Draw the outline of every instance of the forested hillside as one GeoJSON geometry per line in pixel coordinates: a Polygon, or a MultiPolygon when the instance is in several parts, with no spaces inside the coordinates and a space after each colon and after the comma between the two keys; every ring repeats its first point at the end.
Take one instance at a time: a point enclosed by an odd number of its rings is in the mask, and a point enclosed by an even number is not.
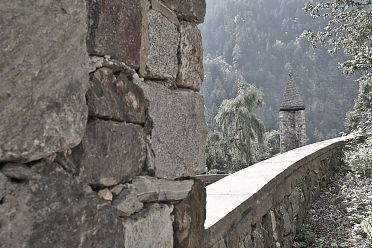
{"type": "Polygon", "coordinates": [[[344,120],[346,112],[353,107],[358,85],[350,78],[345,78],[338,68],[338,62],[343,60],[342,53],[331,57],[324,48],[313,49],[307,40],[299,37],[304,30],[320,30],[326,23],[312,18],[301,9],[311,0],[207,0],[207,12],[205,23],[201,25],[204,48],[205,81],[202,92],[205,98],[207,120],[210,125],[214,126],[214,117],[222,100],[235,97],[239,88],[249,83],[255,85],[262,91],[264,98],[264,105],[257,113],[258,117],[263,121],[267,130],[278,129],[278,111],[289,69],[292,68],[296,82],[306,105],[307,117],[307,134],[311,142],[337,136],[344,130],[344,120]]]}

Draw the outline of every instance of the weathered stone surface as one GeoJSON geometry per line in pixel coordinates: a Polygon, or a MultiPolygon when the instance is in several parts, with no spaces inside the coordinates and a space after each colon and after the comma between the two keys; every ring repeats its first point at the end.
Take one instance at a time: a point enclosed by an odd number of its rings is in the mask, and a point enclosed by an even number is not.
{"type": "Polygon", "coordinates": [[[120,215],[118,216],[129,216],[139,211],[143,208],[143,203],[139,201],[136,193],[132,190],[128,190],[119,195],[119,196],[114,202],[114,206],[119,210],[118,214],[120,215]]]}
{"type": "Polygon", "coordinates": [[[180,36],[176,26],[160,13],[154,10],[150,10],[148,14],[148,40],[143,42],[143,46],[149,49],[144,49],[143,62],[140,72],[143,77],[155,79],[168,79],[173,80],[176,78],[178,70],[178,60],[177,55],[180,38],[180,36]]]}
{"type": "Polygon", "coordinates": [[[85,43],[86,29],[86,10],[84,1],[66,0],[62,2],[35,0],[36,1],[6,0],[0,2],[1,16],[1,25],[0,48],[2,52],[0,59],[0,114],[1,118],[0,127],[0,161],[20,161],[25,162],[39,159],[61,150],[65,150],[78,144],[81,140],[86,125],[87,111],[84,97],[88,83],[86,47],[85,43]]]}
{"type": "Polygon", "coordinates": [[[107,188],[103,188],[105,189],[102,189],[98,191],[98,195],[103,199],[105,200],[112,201],[113,197],[113,195],[109,189],[107,188]]]}
{"type": "Polygon", "coordinates": [[[114,195],[119,195],[125,187],[125,184],[120,184],[115,186],[110,190],[114,195]]]}
{"type": "Polygon", "coordinates": [[[76,165],[80,168],[79,177],[82,181],[89,184],[111,186],[124,182],[139,174],[141,171],[145,161],[146,154],[143,128],[138,125],[97,120],[88,123],[86,134],[81,144],[77,147],[73,149],[72,159],[76,165]]]}
{"type": "Polygon", "coordinates": [[[265,243],[264,239],[263,228],[261,222],[258,222],[252,229],[252,240],[253,248],[265,248],[265,243]]]}
{"type": "Polygon", "coordinates": [[[108,55],[133,67],[138,68],[140,63],[140,58],[142,27],[142,17],[148,13],[143,6],[142,1],[122,0],[101,1],[87,0],[88,15],[89,21],[89,29],[87,41],[88,53],[95,55],[108,55]]]}
{"type": "Polygon", "coordinates": [[[98,69],[103,67],[108,68],[114,71],[114,73],[122,72],[127,75],[132,75],[136,72],[135,69],[134,69],[123,62],[117,60],[112,58],[110,58],[110,56],[99,57],[99,56],[90,55],[89,58],[89,73],[94,72],[98,69]]]}
{"type": "Polygon", "coordinates": [[[173,219],[171,215],[172,209],[173,211],[173,206],[170,206],[162,204],[152,204],[149,208],[142,212],[137,214],[134,219],[130,219],[123,222],[124,230],[125,233],[124,238],[125,240],[124,247],[143,248],[151,248],[155,247],[168,248],[173,248],[173,230],[172,225],[173,219]]]}
{"type": "Polygon", "coordinates": [[[143,92],[139,87],[131,82],[126,75],[122,73],[118,76],[114,75],[114,70],[107,68],[101,68],[90,75],[90,86],[86,96],[89,110],[89,115],[100,118],[142,124],[145,122],[145,114],[146,104],[143,92]]]}
{"type": "Polygon", "coordinates": [[[173,210],[174,220],[173,226],[174,230],[174,241],[175,247],[180,248],[201,248],[204,242],[204,228],[205,214],[206,194],[205,190],[204,185],[201,181],[195,179],[192,189],[187,197],[182,201],[174,206],[174,212],[173,210]]]}
{"type": "Polygon", "coordinates": [[[193,180],[171,181],[172,180],[159,179],[151,177],[144,176],[134,178],[132,182],[133,186],[137,193],[138,199],[143,202],[158,201],[175,201],[184,199],[188,194],[191,190],[194,183],[193,180]]]}
{"type": "Polygon", "coordinates": [[[180,48],[180,65],[178,74],[176,82],[177,86],[189,88],[196,90],[199,90],[201,86],[204,79],[203,62],[203,57],[202,38],[199,30],[196,25],[186,22],[181,22],[180,31],[181,35],[180,48]]]}
{"type": "Polygon", "coordinates": [[[171,179],[196,175],[205,171],[205,154],[206,132],[204,117],[204,108],[202,96],[196,93],[182,90],[171,90],[165,87],[150,81],[143,82],[137,81],[137,84],[143,88],[146,97],[149,101],[149,114],[153,124],[151,146],[153,150],[155,158],[155,176],[163,178],[171,178],[171,179]]]}
{"type": "Polygon", "coordinates": [[[28,166],[20,163],[6,163],[1,169],[0,171],[6,176],[10,178],[13,178],[21,180],[37,180],[41,178],[41,176],[28,166]]]}
{"type": "Polygon", "coordinates": [[[130,194],[132,199],[136,197],[137,201],[143,202],[176,201],[185,199],[188,195],[192,188],[194,184],[194,180],[187,180],[177,181],[162,179],[158,179],[153,177],[145,176],[141,176],[134,178],[131,184],[127,184],[126,189],[123,190],[119,197],[122,198],[129,198],[130,194]]]}
{"type": "Polygon", "coordinates": [[[57,163],[38,166],[34,169],[42,176],[40,180],[29,181],[26,183],[11,183],[9,187],[10,193],[5,196],[0,206],[0,221],[1,225],[0,232],[0,247],[36,247],[40,248],[61,247],[80,247],[84,248],[99,247],[124,247],[123,232],[123,227],[120,219],[116,216],[113,208],[103,200],[99,198],[95,192],[85,193],[83,185],[77,182],[70,174],[65,172],[57,163]]]}
{"type": "Polygon", "coordinates": [[[173,10],[177,13],[177,15],[180,19],[197,23],[202,23],[204,20],[204,18],[206,10],[206,4],[205,0],[161,0],[164,2],[173,10]]]}
{"type": "Polygon", "coordinates": [[[177,26],[180,26],[180,23],[178,19],[176,14],[160,0],[151,0],[151,5],[152,9],[153,9],[161,13],[168,18],[171,22],[177,26]]]}
{"type": "Polygon", "coordinates": [[[8,179],[5,175],[0,172],[0,202],[1,202],[3,198],[7,193],[7,187],[6,187],[9,180],[8,179]]]}

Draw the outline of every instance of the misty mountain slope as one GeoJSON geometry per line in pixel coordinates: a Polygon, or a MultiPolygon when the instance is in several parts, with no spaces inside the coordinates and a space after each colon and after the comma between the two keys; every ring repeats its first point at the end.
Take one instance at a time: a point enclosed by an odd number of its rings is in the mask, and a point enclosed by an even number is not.
{"type": "Polygon", "coordinates": [[[213,126],[213,118],[216,114],[218,107],[224,99],[235,97],[238,88],[250,83],[255,85],[263,92],[265,105],[257,112],[258,117],[264,122],[267,130],[278,129],[278,111],[290,67],[293,71],[295,80],[306,106],[307,128],[307,133],[311,142],[337,136],[344,130],[344,120],[346,112],[352,108],[358,85],[350,78],[345,78],[337,66],[342,54],[332,57],[323,49],[313,49],[305,39],[298,38],[304,30],[318,30],[324,24],[311,18],[302,9],[307,0],[207,0],[207,13],[205,21],[200,27],[202,32],[204,49],[205,79],[202,91],[205,99],[207,122],[213,126]]]}

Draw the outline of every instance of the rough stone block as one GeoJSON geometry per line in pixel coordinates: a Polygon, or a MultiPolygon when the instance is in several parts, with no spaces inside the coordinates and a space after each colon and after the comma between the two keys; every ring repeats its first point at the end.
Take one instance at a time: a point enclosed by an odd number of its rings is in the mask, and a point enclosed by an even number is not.
{"type": "Polygon", "coordinates": [[[157,177],[174,179],[176,178],[193,176],[205,172],[205,155],[206,131],[204,117],[204,112],[203,97],[197,93],[181,90],[171,90],[159,84],[150,81],[144,82],[137,81],[137,84],[144,90],[145,96],[149,101],[149,115],[153,122],[153,126],[151,144],[154,154],[155,174],[157,177]]]}
{"type": "Polygon", "coordinates": [[[206,10],[206,4],[205,0],[161,0],[165,3],[173,10],[176,12],[179,19],[197,23],[202,23],[204,20],[204,18],[206,10]]]}
{"type": "Polygon", "coordinates": [[[119,212],[119,216],[129,216],[135,213],[140,211],[143,207],[143,203],[139,201],[136,193],[132,190],[127,190],[122,193],[119,196],[114,202],[114,205],[119,212]]]}
{"type": "Polygon", "coordinates": [[[162,14],[154,10],[150,10],[148,14],[148,40],[143,40],[143,56],[140,73],[144,78],[161,79],[169,79],[173,80],[176,78],[178,70],[178,61],[177,54],[179,45],[180,37],[177,27],[162,14]]]}
{"type": "Polygon", "coordinates": [[[205,207],[206,203],[206,192],[203,184],[200,180],[195,180],[192,189],[186,199],[185,199],[178,204],[174,206],[174,212],[173,210],[174,220],[173,226],[174,228],[174,241],[175,247],[180,248],[197,248],[201,247],[204,242],[204,223],[206,215],[205,207]]]}
{"type": "Polygon", "coordinates": [[[88,83],[88,60],[85,42],[86,32],[86,9],[84,1],[66,0],[61,2],[37,0],[33,1],[5,0],[0,2],[1,16],[1,25],[0,48],[2,52],[0,59],[0,107],[0,141],[0,161],[20,161],[25,162],[40,159],[56,152],[70,148],[79,144],[84,133],[87,116],[87,108],[85,102],[85,94],[88,83]]]}
{"type": "Polygon", "coordinates": [[[138,199],[143,202],[158,201],[175,201],[184,199],[189,193],[194,183],[193,180],[189,180],[175,181],[155,178],[146,176],[140,176],[142,177],[137,177],[133,179],[132,184],[134,189],[136,190],[138,199]]]}
{"type": "Polygon", "coordinates": [[[142,90],[128,79],[126,75],[122,73],[118,76],[115,76],[113,70],[106,68],[101,68],[91,74],[90,81],[90,87],[87,93],[87,102],[89,110],[89,115],[103,119],[122,121],[141,124],[145,123],[145,116],[146,102],[142,90]]]}
{"type": "Polygon", "coordinates": [[[173,230],[172,225],[173,219],[171,215],[172,209],[173,211],[173,206],[170,206],[162,204],[152,204],[149,208],[142,212],[137,214],[134,219],[130,219],[123,222],[124,230],[125,233],[124,238],[125,240],[124,247],[152,248],[153,247],[169,248],[173,248],[173,230]]]}
{"type": "Polygon", "coordinates": [[[100,247],[124,247],[123,229],[122,222],[115,214],[112,207],[103,200],[93,191],[89,193],[84,191],[84,186],[78,182],[74,177],[67,173],[57,163],[47,164],[42,164],[33,166],[37,173],[41,175],[41,179],[30,181],[27,183],[7,183],[10,193],[5,196],[0,206],[0,221],[1,225],[0,232],[1,247],[36,247],[40,248],[61,247],[79,247],[83,248],[100,247]]]}
{"type": "Polygon", "coordinates": [[[8,179],[5,175],[0,172],[0,202],[1,202],[3,198],[7,193],[7,187],[6,187],[9,180],[8,179]]]}
{"type": "Polygon", "coordinates": [[[193,89],[198,91],[200,88],[204,79],[203,62],[203,57],[202,38],[199,29],[193,24],[186,22],[182,22],[180,28],[181,37],[180,48],[180,65],[179,70],[176,81],[177,85],[182,87],[189,88],[193,89]]]}
{"type": "Polygon", "coordinates": [[[93,55],[108,55],[133,67],[138,68],[140,63],[140,57],[142,33],[142,22],[145,14],[147,16],[147,11],[144,7],[142,1],[124,0],[97,1],[93,0],[87,0],[89,30],[87,40],[88,52],[93,55]]]}
{"type": "Polygon", "coordinates": [[[161,13],[168,18],[171,22],[177,26],[180,26],[180,23],[178,19],[176,14],[160,0],[151,0],[151,5],[152,9],[153,9],[161,13]]]}
{"type": "Polygon", "coordinates": [[[111,186],[127,181],[141,172],[145,160],[146,154],[143,128],[137,125],[98,120],[88,123],[86,134],[81,144],[73,150],[72,158],[79,168],[79,178],[84,182],[89,184],[111,186]]]}
{"type": "Polygon", "coordinates": [[[6,163],[5,165],[1,167],[0,171],[6,176],[10,178],[21,180],[36,180],[40,179],[40,175],[38,174],[34,171],[28,166],[24,164],[18,163],[6,163]]]}

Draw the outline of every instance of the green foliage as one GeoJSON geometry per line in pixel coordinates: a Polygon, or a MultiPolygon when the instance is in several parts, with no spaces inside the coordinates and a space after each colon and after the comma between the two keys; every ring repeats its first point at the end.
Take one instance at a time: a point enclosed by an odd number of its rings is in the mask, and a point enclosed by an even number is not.
{"type": "Polygon", "coordinates": [[[349,151],[345,152],[345,157],[346,161],[349,165],[351,168],[351,170],[361,175],[366,176],[371,176],[372,174],[372,139],[368,139],[362,143],[358,143],[351,146],[349,151]]]}
{"type": "Polygon", "coordinates": [[[264,126],[253,114],[253,109],[262,106],[262,97],[258,89],[252,86],[245,89],[240,89],[236,98],[223,101],[215,118],[218,126],[218,131],[210,132],[208,136],[207,153],[207,167],[210,169],[216,169],[221,170],[226,169],[231,172],[244,168],[252,164],[255,156],[254,143],[260,144],[263,142],[264,126]]]}
{"type": "Polygon", "coordinates": [[[363,230],[371,240],[372,238],[372,227],[366,219],[362,220],[361,224],[360,224],[363,230]]]}
{"type": "Polygon", "coordinates": [[[372,0],[333,0],[320,3],[314,5],[310,4],[306,5],[305,10],[311,14],[314,18],[323,17],[328,20],[328,24],[323,31],[315,32],[304,32],[304,36],[308,38],[313,44],[319,43],[323,46],[328,48],[330,53],[336,53],[341,50],[349,58],[340,65],[346,75],[352,74],[356,72],[360,72],[364,75],[364,79],[372,76],[367,72],[371,72],[372,64],[372,0]]]}
{"type": "Polygon", "coordinates": [[[263,138],[263,142],[259,143],[258,141],[253,142],[254,155],[254,163],[256,163],[264,160],[274,156],[280,153],[280,135],[279,131],[275,130],[271,130],[273,131],[265,132],[263,138]]]}
{"type": "MultiPolygon", "coordinates": [[[[304,36],[308,38],[314,45],[317,43],[327,48],[330,53],[336,53],[340,51],[346,55],[348,59],[339,65],[346,75],[361,73],[358,97],[353,110],[347,116],[347,125],[351,131],[357,131],[365,134],[371,132],[372,128],[372,76],[371,72],[372,66],[372,0],[333,0],[320,3],[314,4],[308,4],[304,9],[316,18],[321,17],[328,19],[328,23],[324,30],[315,32],[304,32],[304,36]]],[[[368,139],[367,141],[353,146],[346,154],[346,160],[349,164],[352,170],[366,176],[371,174],[372,168],[372,142],[368,139]]]]}
{"type": "Polygon", "coordinates": [[[359,84],[360,84],[358,97],[354,107],[353,111],[349,112],[347,116],[347,125],[351,131],[360,131],[366,133],[371,131],[372,123],[372,78],[368,79],[362,79],[359,84]]]}

